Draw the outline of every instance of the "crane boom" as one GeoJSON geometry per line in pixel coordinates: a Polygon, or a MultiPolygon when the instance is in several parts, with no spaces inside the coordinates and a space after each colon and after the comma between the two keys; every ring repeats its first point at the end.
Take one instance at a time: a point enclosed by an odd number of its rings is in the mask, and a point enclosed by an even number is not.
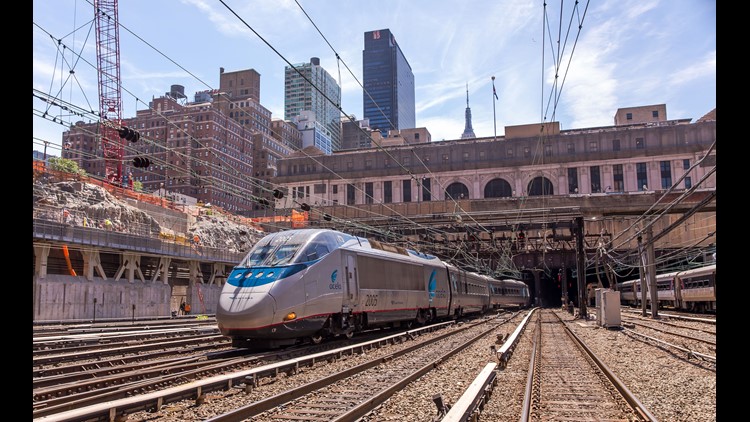
{"type": "Polygon", "coordinates": [[[110,183],[121,186],[123,173],[122,164],[125,140],[119,137],[117,127],[121,127],[122,117],[122,109],[120,67],[118,6],[117,0],[94,0],[95,12],[97,59],[100,108],[100,129],[105,168],[105,176],[110,183]]]}

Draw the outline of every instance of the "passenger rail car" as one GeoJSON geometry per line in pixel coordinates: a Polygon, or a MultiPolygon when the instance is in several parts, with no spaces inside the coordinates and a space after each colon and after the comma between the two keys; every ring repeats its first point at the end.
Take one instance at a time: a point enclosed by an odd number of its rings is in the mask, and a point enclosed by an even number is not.
{"type": "Polygon", "coordinates": [[[317,343],[327,337],[340,336],[351,337],[355,332],[374,327],[407,325],[459,317],[473,313],[482,313],[501,306],[526,306],[531,302],[525,283],[513,280],[495,280],[489,277],[461,270],[442,261],[434,256],[326,229],[300,229],[273,233],[261,239],[229,275],[220,295],[216,316],[222,334],[231,338],[234,347],[270,347],[294,344],[308,340],[317,343]]]}
{"type": "MultiPolygon", "coordinates": [[[[661,274],[656,276],[658,302],[660,307],[668,306],[677,309],[682,309],[694,311],[716,311],[716,264],[706,266],[683,271],[661,274]]],[[[618,284],[618,289],[621,293],[620,300],[623,305],[636,305],[641,300],[642,294],[640,278],[618,284]]],[[[651,300],[648,283],[646,283],[646,290],[647,304],[650,304],[651,300]]]]}
{"type": "Polygon", "coordinates": [[[678,273],[675,278],[676,292],[675,293],[682,308],[697,311],[716,311],[716,264],[689,270],[678,273]]]}
{"type": "Polygon", "coordinates": [[[505,279],[499,280],[491,279],[489,283],[490,295],[490,308],[495,309],[510,307],[524,307],[529,306],[531,300],[528,286],[524,282],[513,279],[505,279]]]}

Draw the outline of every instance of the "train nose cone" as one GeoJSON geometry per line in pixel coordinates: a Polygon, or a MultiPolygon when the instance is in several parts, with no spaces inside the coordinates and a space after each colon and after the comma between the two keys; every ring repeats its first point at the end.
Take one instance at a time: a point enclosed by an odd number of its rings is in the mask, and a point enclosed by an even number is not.
{"type": "Polygon", "coordinates": [[[261,328],[271,324],[276,307],[275,300],[267,292],[255,292],[247,290],[240,290],[235,292],[222,292],[219,299],[219,303],[217,309],[217,318],[220,322],[221,329],[239,329],[243,330],[261,328]]]}

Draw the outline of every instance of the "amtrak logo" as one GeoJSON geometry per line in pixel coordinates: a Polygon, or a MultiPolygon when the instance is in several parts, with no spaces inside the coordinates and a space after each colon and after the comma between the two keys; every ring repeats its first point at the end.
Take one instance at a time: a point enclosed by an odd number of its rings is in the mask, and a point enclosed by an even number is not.
{"type": "Polygon", "coordinates": [[[332,283],[334,283],[336,282],[337,274],[337,270],[334,270],[331,275],[331,279],[332,283]]]}
{"type": "Polygon", "coordinates": [[[429,297],[429,301],[431,304],[436,293],[436,284],[437,286],[436,277],[436,270],[433,269],[433,270],[430,276],[428,285],[429,297]]]}

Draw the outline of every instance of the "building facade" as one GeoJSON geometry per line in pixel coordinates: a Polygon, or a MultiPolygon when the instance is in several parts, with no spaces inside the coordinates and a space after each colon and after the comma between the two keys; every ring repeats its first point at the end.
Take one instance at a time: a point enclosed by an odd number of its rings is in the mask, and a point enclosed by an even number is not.
{"type": "Polygon", "coordinates": [[[302,133],[297,129],[297,125],[292,122],[279,119],[273,119],[271,123],[272,136],[286,146],[292,151],[297,151],[302,149],[302,133]]]}
{"type": "MultiPolygon", "coordinates": [[[[700,166],[696,166],[716,139],[715,120],[690,123],[690,119],[635,125],[588,128],[560,131],[559,124],[547,124],[552,130],[540,132],[538,124],[505,131],[517,136],[467,139],[425,143],[395,145],[335,153],[331,156],[313,157],[292,157],[281,160],[275,182],[290,191],[312,192],[311,196],[301,198],[309,204],[345,205],[501,198],[513,198],[542,195],[563,195],[624,194],[667,190],[678,181],[675,189],[689,189],[707,175],[700,188],[716,188],[715,175],[708,173],[715,163],[715,150],[700,166]],[[524,136],[534,132],[537,136],[524,136]]],[[[276,203],[279,208],[297,208],[300,202],[285,198],[276,203]]]]}
{"type": "Polygon", "coordinates": [[[285,109],[284,120],[291,121],[305,111],[311,111],[324,130],[324,137],[330,138],[330,145],[322,150],[341,150],[340,112],[336,105],[341,105],[341,90],[337,82],[326,70],[321,67],[319,58],[313,56],[308,63],[295,64],[293,68],[288,65],[285,69],[285,109]]]}
{"type": "MultiPolygon", "coordinates": [[[[248,176],[253,174],[253,132],[222,113],[209,102],[182,105],[169,95],[151,100],[148,109],[136,111],[136,117],[123,120],[122,125],[138,131],[142,137],[136,142],[129,142],[125,145],[124,160],[124,173],[128,178],[142,183],[144,191],[157,191],[162,188],[167,192],[187,195],[236,213],[244,213],[252,209],[255,203],[246,193],[253,189],[253,183],[248,176]],[[150,166],[143,168],[135,167],[133,159],[137,157],[149,158],[150,166]]],[[[98,140],[99,123],[86,124],[79,122],[70,130],[63,133],[63,144],[69,143],[70,148],[63,151],[63,157],[74,160],[89,174],[100,177],[104,177],[104,161],[102,157],[101,144],[98,140]]]]}
{"type": "Polygon", "coordinates": [[[317,120],[314,112],[307,110],[303,110],[299,115],[293,118],[293,122],[296,122],[297,128],[302,133],[302,145],[303,149],[309,147],[314,147],[326,154],[332,154],[332,140],[329,135],[330,131],[328,131],[324,125],[317,120]]]}
{"type": "MultiPolygon", "coordinates": [[[[294,151],[293,136],[286,141],[274,135],[271,111],[260,103],[260,74],[253,69],[225,72],[224,68],[220,68],[220,90],[213,95],[213,104],[223,114],[238,123],[246,130],[251,133],[252,143],[252,156],[254,171],[250,173],[252,185],[252,195],[257,198],[270,199],[270,179],[276,176],[277,169],[276,164],[279,159],[294,151]]],[[[243,215],[253,215],[264,212],[266,206],[255,200],[252,208],[253,212],[248,213],[243,211],[243,215]]]]}
{"type": "Polygon", "coordinates": [[[363,104],[364,118],[369,120],[371,128],[380,131],[382,135],[386,136],[389,130],[398,130],[416,127],[415,110],[415,89],[414,76],[410,65],[389,29],[365,32],[364,37],[363,64],[363,104]]]}
{"type": "Polygon", "coordinates": [[[253,69],[249,69],[227,72],[222,66],[220,69],[220,78],[219,91],[223,93],[230,99],[241,98],[250,98],[260,103],[260,74],[253,69]]]}
{"type": "Polygon", "coordinates": [[[632,124],[654,123],[667,121],[667,113],[665,104],[657,104],[659,105],[640,106],[636,107],[622,108],[618,109],[614,118],[614,123],[616,126],[632,124]]]}
{"type": "MultiPolygon", "coordinates": [[[[185,103],[184,87],[175,84],[164,96],[153,99],[147,110],[137,110],[135,118],[124,119],[122,125],[139,131],[143,141],[126,144],[124,158],[124,175],[142,183],[144,191],[156,191],[161,188],[171,192],[189,195],[243,215],[262,213],[268,207],[258,200],[264,198],[271,199],[270,179],[276,176],[278,160],[301,147],[301,133],[290,123],[272,125],[272,112],[260,104],[260,74],[253,69],[225,72],[224,68],[219,69],[219,88],[196,92],[194,102],[185,103]],[[132,161],[136,156],[149,158],[151,165],[146,168],[135,167],[132,161]]],[[[103,177],[104,165],[99,124],[78,122],[70,131],[63,132],[64,158],[74,159],[82,169],[94,176],[103,177]]]]}
{"type": "Polygon", "coordinates": [[[352,115],[350,120],[349,116],[343,116],[341,119],[342,134],[341,141],[341,150],[348,150],[364,148],[368,148],[372,146],[372,135],[373,131],[370,127],[368,119],[357,120],[355,116],[352,115]]]}

